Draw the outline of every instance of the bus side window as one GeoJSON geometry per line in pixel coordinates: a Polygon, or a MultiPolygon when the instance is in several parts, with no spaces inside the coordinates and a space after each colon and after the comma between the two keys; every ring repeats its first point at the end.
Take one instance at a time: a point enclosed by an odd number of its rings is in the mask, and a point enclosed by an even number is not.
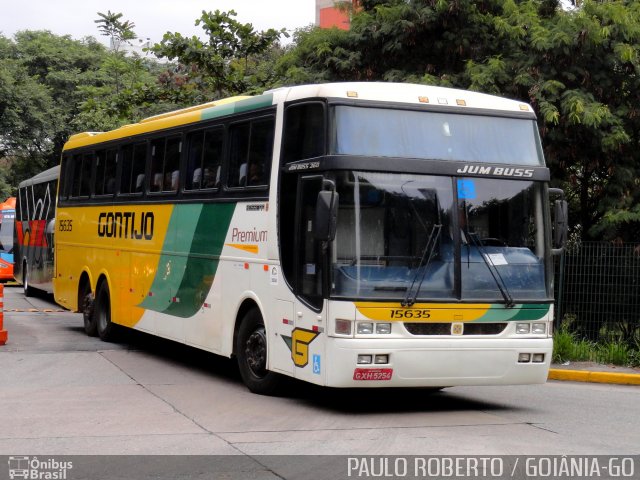
{"type": "Polygon", "coordinates": [[[272,117],[234,125],[230,129],[230,157],[228,187],[264,186],[268,184],[273,147],[275,122],[272,117]]]}
{"type": "Polygon", "coordinates": [[[189,135],[187,141],[188,148],[187,163],[187,174],[185,189],[188,190],[197,190],[201,188],[202,182],[202,156],[203,150],[204,132],[200,131],[189,135]]]}
{"type": "Polygon", "coordinates": [[[132,193],[142,193],[144,189],[144,183],[146,167],[147,150],[147,146],[146,142],[134,144],[133,156],[132,175],[131,177],[132,193]]]}
{"type": "Polygon", "coordinates": [[[224,130],[220,128],[205,131],[203,166],[203,176],[201,189],[218,188],[220,181],[220,174],[223,151],[224,130]]]}
{"type": "Polygon", "coordinates": [[[104,192],[104,173],[105,168],[106,160],[105,158],[106,154],[104,150],[98,150],[95,154],[95,172],[93,189],[94,195],[102,195],[104,192]]]}
{"type": "Polygon", "coordinates": [[[325,146],[324,107],[322,103],[316,102],[293,105],[287,108],[285,114],[284,140],[283,155],[282,160],[284,164],[304,159],[317,157],[324,154],[325,146]]]}
{"type": "Polygon", "coordinates": [[[88,153],[83,156],[82,167],[79,196],[82,197],[88,197],[91,192],[91,180],[92,170],[93,164],[95,160],[95,155],[92,153],[88,153]]]}
{"type": "Polygon", "coordinates": [[[246,185],[246,169],[247,155],[249,146],[250,130],[250,124],[248,122],[234,125],[230,129],[230,140],[229,173],[227,185],[230,187],[241,187],[246,185]]]}
{"type": "Polygon", "coordinates": [[[249,155],[249,167],[248,176],[246,184],[249,186],[262,186],[268,184],[268,175],[270,171],[269,167],[271,162],[273,148],[274,130],[275,126],[273,118],[263,120],[253,121],[251,127],[251,135],[249,155]]]}
{"type": "Polygon", "coordinates": [[[182,147],[181,137],[174,137],[167,139],[164,170],[165,179],[165,183],[163,191],[167,191],[176,192],[179,185],[180,161],[181,145],[182,147]]]}
{"type": "Polygon", "coordinates": [[[115,180],[117,153],[115,149],[111,149],[107,150],[100,150],[96,152],[96,173],[94,183],[94,194],[98,196],[107,195],[115,193],[115,180]]]}
{"type": "Polygon", "coordinates": [[[150,192],[160,192],[163,188],[163,170],[165,150],[165,138],[154,140],[151,144],[151,179],[150,192]]]}
{"type": "Polygon", "coordinates": [[[122,147],[121,150],[122,162],[120,182],[120,193],[125,194],[133,193],[131,189],[131,184],[133,157],[133,146],[129,144],[122,147]]]}
{"type": "Polygon", "coordinates": [[[109,149],[106,153],[105,166],[104,185],[103,192],[107,195],[111,195],[115,193],[116,179],[116,174],[118,158],[117,149],[109,149]]]}

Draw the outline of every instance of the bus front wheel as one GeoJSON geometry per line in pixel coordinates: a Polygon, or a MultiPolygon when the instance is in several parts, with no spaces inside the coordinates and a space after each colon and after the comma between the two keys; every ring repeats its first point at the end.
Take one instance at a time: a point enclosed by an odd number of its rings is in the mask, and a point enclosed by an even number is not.
{"type": "Polygon", "coordinates": [[[111,320],[111,308],[109,287],[106,280],[103,280],[97,289],[93,314],[93,320],[95,324],[98,335],[105,342],[113,341],[115,338],[117,325],[116,327],[111,320]]]}
{"type": "Polygon", "coordinates": [[[267,395],[275,392],[281,379],[280,375],[267,370],[267,340],[265,326],[258,309],[253,309],[245,314],[240,326],[237,338],[236,351],[239,370],[243,381],[252,393],[267,395]]]}

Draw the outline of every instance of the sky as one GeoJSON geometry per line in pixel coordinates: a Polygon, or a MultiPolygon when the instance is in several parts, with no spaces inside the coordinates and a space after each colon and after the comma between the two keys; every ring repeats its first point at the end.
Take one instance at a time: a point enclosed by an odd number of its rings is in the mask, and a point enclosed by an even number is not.
{"type": "Polygon", "coordinates": [[[115,0],[0,0],[0,33],[6,37],[11,37],[20,30],[48,30],[59,35],[69,35],[73,38],[80,39],[86,36],[93,36],[108,45],[107,38],[101,36],[94,21],[98,18],[97,12],[105,13],[109,11],[123,14],[122,19],[132,21],[135,25],[134,31],[141,40],[148,38],[153,42],[159,42],[166,31],[179,32],[184,36],[199,35],[203,33],[202,28],[194,25],[196,19],[200,17],[203,10],[210,11],[220,10],[224,11],[235,10],[237,14],[236,19],[244,23],[252,23],[255,29],[260,30],[285,28],[292,31],[298,28],[307,26],[315,21],[315,0],[115,0]]]}

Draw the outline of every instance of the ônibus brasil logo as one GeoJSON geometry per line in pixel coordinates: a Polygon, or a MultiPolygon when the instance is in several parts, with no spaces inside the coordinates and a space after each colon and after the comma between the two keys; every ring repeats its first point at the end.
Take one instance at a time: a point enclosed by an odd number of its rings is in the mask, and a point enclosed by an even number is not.
{"type": "Polygon", "coordinates": [[[53,480],[63,480],[67,479],[67,472],[73,468],[73,462],[69,461],[59,461],[53,458],[49,458],[42,460],[37,457],[21,456],[10,456],[8,460],[9,474],[10,479],[53,480]]]}

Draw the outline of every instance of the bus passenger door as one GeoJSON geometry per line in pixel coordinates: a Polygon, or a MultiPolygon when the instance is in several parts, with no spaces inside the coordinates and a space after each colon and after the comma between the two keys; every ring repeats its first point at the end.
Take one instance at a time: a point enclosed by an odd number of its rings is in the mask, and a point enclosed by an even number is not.
{"type": "Polygon", "coordinates": [[[322,191],[324,179],[321,175],[302,176],[298,182],[295,247],[296,252],[295,281],[296,296],[291,349],[296,378],[318,384],[324,384],[324,346],[326,315],[323,286],[326,282],[325,250],[327,244],[315,238],[315,217],[318,194],[322,191]]]}

